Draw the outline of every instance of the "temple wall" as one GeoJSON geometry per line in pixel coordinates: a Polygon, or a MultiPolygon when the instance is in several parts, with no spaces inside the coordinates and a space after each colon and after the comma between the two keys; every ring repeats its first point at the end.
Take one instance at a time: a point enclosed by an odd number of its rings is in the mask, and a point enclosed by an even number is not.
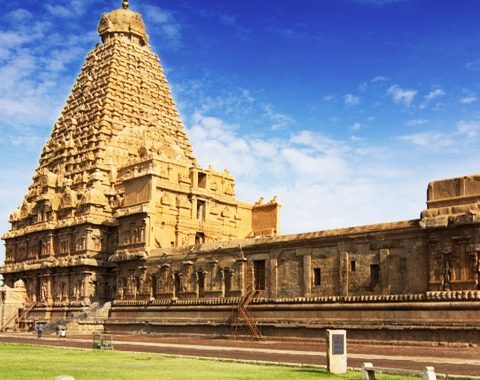
{"type": "Polygon", "coordinates": [[[295,235],[269,239],[253,239],[164,250],[153,250],[146,260],[123,260],[120,255],[116,261],[118,269],[118,299],[192,299],[214,297],[237,297],[253,289],[259,290],[258,297],[279,298],[321,296],[344,296],[376,294],[396,294],[421,293],[429,290],[429,261],[426,232],[415,224],[406,222],[397,226],[373,226],[355,234],[341,230],[332,232],[324,236],[309,235],[301,236],[295,235]]]}

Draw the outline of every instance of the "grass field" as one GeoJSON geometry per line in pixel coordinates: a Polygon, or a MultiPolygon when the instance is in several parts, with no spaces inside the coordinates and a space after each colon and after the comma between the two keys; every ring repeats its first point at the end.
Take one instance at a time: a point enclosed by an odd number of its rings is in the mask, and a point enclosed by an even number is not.
{"type": "MultiPolygon", "coordinates": [[[[210,380],[221,379],[273,379],[278,380],[291,379],[360,379],[361,375],[357,372],[351,372],[342,376],[335,376],[328,374],[325,370],[311,367],[291,367],[272,365],[247,364],[222,361],[178,358],[164,356],[156,354],[66,349],[30,345],[0,344],[0,379],[11,380],[50,380],[59,375],[66,374],[72,376],[77,380],[129,380],[136,379],[149,380],[160,379],[164,380],[171,379],[206,379],[210,380]]],[[[377,374],[377,380],[401,380],[412,379],[420,377],[377,374]]]]}

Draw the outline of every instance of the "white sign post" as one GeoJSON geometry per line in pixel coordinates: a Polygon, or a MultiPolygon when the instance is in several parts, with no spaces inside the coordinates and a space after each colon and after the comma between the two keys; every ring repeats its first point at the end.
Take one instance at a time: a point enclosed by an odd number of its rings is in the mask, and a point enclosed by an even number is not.
{"type": "Polygon", "coordinates": [[[338,374],[342,374],[347,372],[347,355],[346,334],[346,330],[327,330],[327,370],[331,373],[338,374]]]}

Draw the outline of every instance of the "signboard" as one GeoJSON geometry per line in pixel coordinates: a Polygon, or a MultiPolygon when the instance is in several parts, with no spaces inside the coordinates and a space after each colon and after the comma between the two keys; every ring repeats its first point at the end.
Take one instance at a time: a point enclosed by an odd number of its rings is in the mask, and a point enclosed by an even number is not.
{"type": "Polygon", "coordinates": [[[345,335],[341,334],[332,334],[332,354],[335,355],[344,355],[345,353],[345,345],[344,343],[345,339],[345,335]]]}

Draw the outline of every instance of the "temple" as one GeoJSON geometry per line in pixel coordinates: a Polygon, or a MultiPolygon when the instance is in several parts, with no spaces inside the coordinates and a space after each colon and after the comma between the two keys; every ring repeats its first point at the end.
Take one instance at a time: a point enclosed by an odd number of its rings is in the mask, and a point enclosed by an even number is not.
{"type": "Polygon", "coordinates": [[[102,16],[98,26],[101,42],[88,55],[45,147],[22,204],[10,215],[11,229],[3,235],[6,248],[5,263],[0,269],[6,284],[0,289],[2,313],[1,330],[31,328],[36,322],[69,322],[84,330],[99,329],[114,332],[225,333],[241,329],[255,335],[323,336],[325,328],[348,328],[357,339],[403,338],[414,329],[416,340],[460,341],[477,342],[480,338],[470,332],[480,330],[480,175],[431,182],[428,187],[427,207],[416,220],[281,236],[278,199],[252,204],[235,199],[235,179],[227,172],[198,165],[158,58],[150,49],[149,40],[141,15],[129,9],[128,1],[123,0],[122,7],[102,16]],[[102,318],[78,318],[103,309],[102,318]]]}

